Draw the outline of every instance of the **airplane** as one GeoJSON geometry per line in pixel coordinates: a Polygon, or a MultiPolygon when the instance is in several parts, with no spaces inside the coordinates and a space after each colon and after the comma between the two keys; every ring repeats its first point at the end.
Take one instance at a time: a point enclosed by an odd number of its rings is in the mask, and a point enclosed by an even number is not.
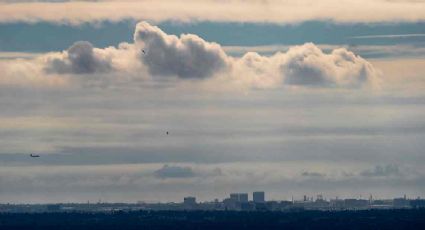
{"type": "Polygon", "coordinates": [[[30,154],[30,157],[36,158],[34,157],[41,157],[38,155],[34,154],[30,154]]]}

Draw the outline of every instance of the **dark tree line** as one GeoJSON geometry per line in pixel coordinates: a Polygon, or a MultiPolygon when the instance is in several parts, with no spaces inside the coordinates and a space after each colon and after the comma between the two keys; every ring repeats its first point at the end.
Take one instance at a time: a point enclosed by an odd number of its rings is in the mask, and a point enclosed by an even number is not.
{"type": "Polygon", "coordinates": [[[63,212],[53,213],[0,213],[0,229],[16,230],[21,229],[59,230],[64,229],[121,229],[195,229],[425,229],[425,209],[409,209],[404,210],[375,210],[353,211],[310,211],[288,212],[248,212],[226,211],[146,211],[128,212],[92,213],[63,212]]]}

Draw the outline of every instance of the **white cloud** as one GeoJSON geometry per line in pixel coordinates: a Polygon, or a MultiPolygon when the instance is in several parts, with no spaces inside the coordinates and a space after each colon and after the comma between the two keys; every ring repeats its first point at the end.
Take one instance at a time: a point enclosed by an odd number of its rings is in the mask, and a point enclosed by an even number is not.
{"type": "MultiPolygon", "coordinates": [[[[358,88],[375,85],[380,73],[366,60],[343,48],[334,49],[330,53],[326,53],[312,43],[291,47],[285,52],[278,52],[271,56],[263,56],[257,53],[249,52],[239,58],[228,56],[219,44],[208,42],[193,34],[184,34],[179,37],[166,34],[160,28],[141,21],[137,26],[134,36],[134,44],[123,43],[119,47],[95,48],[88,42],[77,42],[65,51],[58,53],[49,53],[25,62],[29,66],[21,65],[22,70],[32,74],[35,67],[41,76],[47,78],[51,76],[69,75],[83,75],[88,77],[80,78],[82,84],[92,78],[94,73],[102,81],[101,75],[109,75],[103,81],[114,81],[113,76],[118,79],[120,75],[126,75],[140,79],[140,76],[148,76],[154,80],[164,77],[177,77],[181,79],[212,79],[205,84],[213,83],[213,87],[220,88],[235,85],[247,88],[278,88],[284,85],[302,87],[327,87],[358,88]]],[[[10,72],[6,66],[6,76],[10,72]]]]}
{"type": "Polygon", "coordinates": [[[61,56],[53,57],[48,57],[45,69],[47,73],[51,72],[56,73],[64,73],[85,74],[89,74],[99,72],[108,72],[112,70],[111,61],[106,55],[102,55],[102,50],[95,50],[90,42],[80,41],[73,44],[67,51],[63,52],[61,56]]]}
{"type": "Polygon", "coordinates": [[[360,88],[364,86],[370,86],[374,87],[378,85],[379,79],[381,72],[373,67],[368,61],[348,50],[344,48],[337,48],[328,53],[323,52],[320,48],[310,42],[303,45],[290,47],[287,52],[278,52],[271,56],[263,56],[254,52],[250,52],[233,62],[233,71],[231,75],[233,80],[247,85],[254,88],[275,88],[281,85],[303,87],[327,87],[360,88]]]}
{"type": "Polygon", "coordinates": [[[101,49],[93,47],[91,43],[84,41],[78,41],[66,50],[60,53],[49,53],[39,58],[43,62],[45,73],[70,74],[81,74],[108,73],[116,71],[127,72],[136,71],[140,66],[140,65],[136,58],[137,53],[134,47],[134,45],[126,43],[121,43],[117,48],[113,47],[109,47],[101,49]]]}
{"type": "Polygon", "coordinates": [[[184,7],[179,0],[136,1],[132,0],[122,1],[108,0],[110,1],[84,1],[44,2],[25,2],[21,1],[13,3],[9,1],[0,4],[0,22],[23,21],[31,22],[36,21],[67,22],[76,24],[89,21],[94,22],[102,20],[117,21],[130,18],[137,20],[164,21],[168,20],[189,21],[197,21],[201,20],[227,22],[257,22],[290,23],[312,20],[331,20],[341,22],[382,22],[405,21],[419,21],[425,19],[425,2],[421,1],[358,0],[324,0],[320,1],[310,0],[287,1],[271,0],[264,1],[256,0],[252,1],[234,0],[221,1],[209,0],[198,1],[194,0],[188,0],[184,2],[184,7]]]}
{"type": "Polygon", "coordinates": [[[210,43],[193,34],[183,34],[179,38],[173,35],[168,35],[158,28],[145,22],[137,23],[136,31],[134,36],[135,44],[143,50],[140,54],[141,59],[149,69],[150,73],[154,75],[176,75],[181,78],[204,78],[209,77],[226,67],[228,58],[220,46],[215,43],[210,43]]]}
{"type": "Polygon", "coordinates": [[[369,82],[373,82],[378,74],[372,65],[364,59],[347,50],[344,48],[335,49],[329,54],[325,54],[318,47],[310,43],[302,46],[297,46],[290,48],[284,56],[285,61],[281,68],[285,78],[285,83],[291,85],[325,86],[335,87],[336,86],[361,86],[365,83],[369,82]]]}

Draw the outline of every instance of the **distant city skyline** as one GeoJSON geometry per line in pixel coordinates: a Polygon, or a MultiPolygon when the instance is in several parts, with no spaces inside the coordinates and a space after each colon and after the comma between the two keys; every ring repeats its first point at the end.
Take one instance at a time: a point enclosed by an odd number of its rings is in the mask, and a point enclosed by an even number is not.
{"type": "Polygon", "coordinates": [[[111,212],[126,211],[126,212],[147,210],[154,211],[185,211],[189,210],[220,211],[280,211],[287,212],[307,210],[331,211],[354,210],[377,210],[416,209],[421,209],[425,208],[425,199],[419,198],[411,199],[406,196],[389,199],[374,199],[371,194],[368,199],[356,198],[336,198],[326,199],[321,193],[314,197],[303,196],[301,200],[266,200],[264,191],[257,191],[252,193],[252,199],[250,199],[248,193],[230,193],[228,197],[211,201],[199,201],[195,196],[186,196],[179,202],[151,202],[139,201],[136,203],[121,203],[107,202],[100,200],[96,202],[74,203],[58,202],[60,203],[16,204],[14,203],[0,204],[0,213],[24,213],[79,212],[111,212]]]}

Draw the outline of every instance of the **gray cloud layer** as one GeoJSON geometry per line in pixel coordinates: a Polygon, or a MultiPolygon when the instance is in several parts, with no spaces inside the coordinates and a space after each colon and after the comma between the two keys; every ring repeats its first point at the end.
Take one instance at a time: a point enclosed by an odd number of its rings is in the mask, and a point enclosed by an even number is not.
{"type": "MultiPolygon", "coordinates": [[[[245,94],[231,92],[211,93],[179,88],[165,89],[147,85],[142,88],[109,88],[105,89],[72,87],[68,89],[10,88],[4,86],[0,92],[1,117],[0,146],[0,202],[82,201],[103,199],[107,201],[168,200],[180,201],[183,196],[194,195],[200,200],[222,198],[231,192],[265,190],[269,199],[290,198],[291,194],[322,193],[328,197],[341,196],[375,195],[391,197],[406,194],[411,197],[423,194],[425,184],[423,167],[424,129],[423,114],[424,98],[395,98],[349,90],[253,90],[245,94]],[[375,170],[375,165],[395,164],[400,174],[378,175],[392,170],[375,170]],[[192,171],[193,176],[182,177],[181,168],[191,168],[182,172],[192,171]],[[163,168],[165,164],[180,168],[175,171],[163,168]],[[29,153],[41,154],[40,159],[29,158],[29,153]],[[363,176],[367,170],[378,176],[363,176]],[[409,173],[408,167],[419,173],[409,173]],[[170,136],[164,133],[170,129],[170,136]]],[[[252,53],[250,58],[239,59],[234,62],[245,61],[242,65],[232,64],[235,72],[250,68],[249,77],[261,76],[269,70],[261,62],[272,66],[279,62],[275,59],[252,53]]],[[[105,73],[87,74],[56,74],[60,77],[82,75],[81,80],[98,76],[104,79],[105,73]]],[[[113,76],[120,71],[117,59],[112,57],[113,76]]],[[[102,49],[95,52],[125,52],[123,46],[113,49],[102,49]]],[[[214,79],[219,76],[210,76],[204,82],[214,79]]],[[[139,63],[138,52],[134,59],[139,63]]]]}
{"type": "Polygon", "coordinates": [[[291,199],[292,195],[296,200],[305,195],[315,195],[320,192],[328,198],[336,196],[347,197],[368,196],[372,194],[381,198],[399,196],[406,194],[411,197],[422,195],[425,184],[425,173],[408,173],[409,177],[366,177],[358,175],[356,170],[346,172],[341,165],[332,165],[311,164],[310,168],[326,168],[326,173],[321,176],[306,176],[299,173],[298,165],[294,165],[294,162],[280,163],[239,163],[231,164],[205,165],[187,165],[162,166],[172,173],[167,172],[166,177],[155,176],[159,164],[148,164],[65,166],[31,166],[19,168],[7,166],[0,168],[0,179],[1,187],[0,200],[12,202],[65,202],[95,200],[101,199],[107,201],[131,201],[144,200],[181,201],[183,196],[194,195],[200,200],[211,200],[216,197],[225,198],[230,192],[241,191],[250,192],[257,189],[265,189],[269,200],[276,199],[291,199]],[[189,171],[181,169],[190,169],[190,172],[196,171],[196,174],[181,174],[189,171]],[[221,173],[214,173],[217,169],[221,173]]]}
{"type": "Polygon", "coordinates": [[[424,12],[425,5],[423,1],[351,0],[340,1],[336,0],[325,0],[319,1],[309,0],[287,1],[270,0],[266,1],[254,1],[232,0],[223,1],[205,0],[201,1],[189,0],[185,1],[184,6],[178,0],[136,1],[132,0],[122,1],[106,0],[108,1],[67,1],[51,3],[34,1],[30,2],[20,1],[16,3],[0,1],[0,22],[21,21],[46,21],[77,24],[83,22],[105,20],[117,21],[130,18],[137,20],[164,21],[170,20],[181,21],[189,21],[196,20],[228,22],[292,23],[311,20],[331,20],[341,22],[383,22],[406,21],[419,21],[425,19],[424,12]]]}

